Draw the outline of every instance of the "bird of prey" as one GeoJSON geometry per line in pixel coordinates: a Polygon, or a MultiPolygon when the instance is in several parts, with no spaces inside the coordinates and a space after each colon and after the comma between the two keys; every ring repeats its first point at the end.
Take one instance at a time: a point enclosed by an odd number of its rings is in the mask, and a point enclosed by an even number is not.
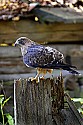
{"type": "Polygon", "coordinates": [[[17,39],[15,43],[15,46],[19,46],[21,49],[22,54],[23,58],[23,61],[26,66],[30,67],[37,68],[37,74],[35,78],[36,79],[38,78],[41,73],[43,78],[44,76],[47,72],[52,73],[53,69],[61,69],[66,70],[73,74],[79,74],[79,72],[78,72],[73,68],[77,68],[74,66],[72,66],[63,62],[64,58],[63,54],[57,50],[48,46],[47,47],[42,45],[38,44],[26,37],[21,37],[17,39]]]}

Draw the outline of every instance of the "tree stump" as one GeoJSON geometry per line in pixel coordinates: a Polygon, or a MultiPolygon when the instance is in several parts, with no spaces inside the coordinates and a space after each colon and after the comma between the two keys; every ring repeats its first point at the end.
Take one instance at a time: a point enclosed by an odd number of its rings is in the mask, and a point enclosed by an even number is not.
{"type": "Polygon", "coordinates": [[[38,84],[35,80],[33,81],[29,80],[31,79],[25,79],[15,80],[14,83],[14,107],[15,121],[15,125],[75,125],[83,125],[82,119],[79,113],[76,108],[73,104],[70,97],[65,94],[64,93],[63,82],[63,78],[61,74],[56,80],[48,78],[46,79],[39,79],[39,83],[38,84]],[[65,102],[64,100],[65,97],[65,102]]]}
{"type": "Polygon", "coordinates": [[[15,83],[15,91],[16,107],[16,117],[17,115],[16,122],[17,120],[17,125],[52,125],[52,109],[51,92],[51,83],[50,79],[42,80],[40,78],[40,82],[38,83],[35,82],[37,81],[23,80],[16,80],[15,83]]]}

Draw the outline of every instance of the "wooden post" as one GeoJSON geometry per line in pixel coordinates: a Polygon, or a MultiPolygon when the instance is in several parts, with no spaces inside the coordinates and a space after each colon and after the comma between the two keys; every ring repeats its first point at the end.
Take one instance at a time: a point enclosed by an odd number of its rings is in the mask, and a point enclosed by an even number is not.
{"type": "Polygon", "coordinates": [[[36,83],[36,81],[24,80],[15,80],[14,86],[15,88],[15,93],[14,91],[15,98],[14,102],[16,103],[15,106],[16,104],[15,108],[16,107],[15,111],[16,113],[15,112],[16,118],[15,116],[16,123],[15,121],[16,125],[50,125],[54,124],[52,122],[52,106],[51,89],[51,84],[53,81],[54,80],[47,79],[43,80],[41,78],[39,83],[36,83]]]}
{"type": "Polygon", "coordinates": [[[52,102],[52,107],[53,111],[52,109],[53,113],[54,114],[55,114],[60,110],[64,108],[64,93],[63,82],[63,78],[61,73],[61,77],[60,75],[56,80],[56,82],[53,81],[52,84],[52,97],[53,101],[52,102]]]}
{"type": "Polygon", "coordinates": [[[49,79],[40,79],[38,84],[34,79],[34,81],[26,80],[15,80],[14,85],[14,107],[15,121],[15,125],[65,125],[63,124],[68,125],[83,125],[82,119],[80,115],[75,107],[71,101],[71,99],[65,94],[64,93],[63,84],[63,80],[62,73],[56,80],[48,78],[49,79]],[[64,97],[66,100],[66,105],[64,102],[64,97]]]}

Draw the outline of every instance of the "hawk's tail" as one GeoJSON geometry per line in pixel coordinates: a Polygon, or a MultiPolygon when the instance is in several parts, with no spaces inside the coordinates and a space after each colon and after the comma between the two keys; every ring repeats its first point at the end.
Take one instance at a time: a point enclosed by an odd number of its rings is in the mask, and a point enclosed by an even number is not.
{"type": "Polygon", "coordinates": [[[75,70],[76,68],[77,67],[67,64],[63,63],[59,63],[55,66],[58,68],[62,68],[60,69],[66,70],[73,74],[81,74],[79,72],[75,70]]]}
{"type": "Polygon", "coordinates": [[[71,67],[66,65],[65,66],[61,66],[63,70],[66,70],[73,74],[81,74],[79,72],[75,70],[71,65],[71,67]]]}
{"type": "Polygon", "coordinates": [[[55,63],[52,64],[47,66],[47,68],[45,65],[45,68],[57,69],[61,69],[66,70],[73,74],[79,74],[80,76],[80,73],[74,69],[76,69],[76,67],[62,62],[58,62],[58,63],[55,64],[55,63]]]}
{"type": "Polygon", "coordinates": [[[57,62],[59,63],[54,62],[51,64],[46,65],[39,67],[42,68],[55,69],[61,69],[66,70],[73,74],[77,74],[80,75],[80,73],[74,69],[76,69],[76,67],[62,62],[57,62]]]}

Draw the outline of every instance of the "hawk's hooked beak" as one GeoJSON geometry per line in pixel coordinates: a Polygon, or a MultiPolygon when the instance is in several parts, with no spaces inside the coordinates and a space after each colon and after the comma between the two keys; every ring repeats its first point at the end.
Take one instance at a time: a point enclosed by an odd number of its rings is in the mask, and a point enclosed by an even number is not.
{"type": "Polygon", "coordinates": [[[21,47],[19,44],[15,43],[14,46],[17,47],[21,47]]]}
{"type": "Polygon", "coordinates": [[[16,47],[17,45],[15,42],[14,46],[16,47]]]}
{"type": "Polygon", "coordinates": [[[19,43],[17,39],[14,45],[15,47],[19,45],[19,43]]]}
{"type": "Polygon", "coordinates": [[[23,38],[18,38],[15,43],[14,46],[23,47],[21,46],[25,45],[25,39],[23,38]]]}
{"type": "Polygon", "coordinates": [[[18,40],[17,39],[14,45],[16,47],[20,47],[22,45],[20,45],[18,40]]]}

